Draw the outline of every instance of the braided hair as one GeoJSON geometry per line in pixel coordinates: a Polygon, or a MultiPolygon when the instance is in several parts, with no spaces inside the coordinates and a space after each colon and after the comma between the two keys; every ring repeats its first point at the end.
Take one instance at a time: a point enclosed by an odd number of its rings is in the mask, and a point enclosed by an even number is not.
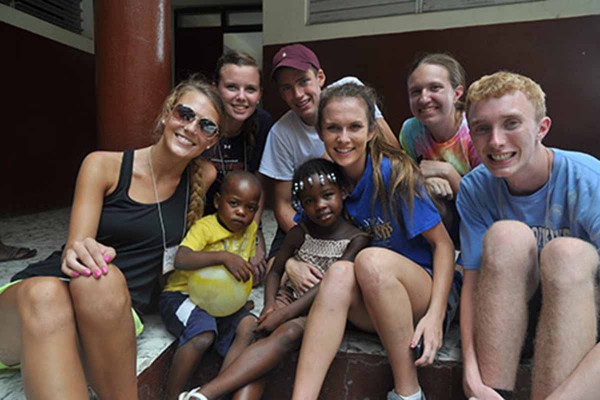
{"type": "MultiPolygon", "coordinates": [[[[179,100],[184,94],[195,91],[206,96],[218,114],[221,121],[224,118],[225,112],[223,103],[219,95],[210,83],[204,79],[201,75],[197,74],[181,82],[172,90],[163,103],[161,111],[155,122],[154,134],[156,141],[162,135],[166,120],[179,100]]],[[[187,219],[187,229],[198,219],[202,217],[204,211],[206,187],[204,187],[203,176],[202,159],[199,156],[190,163],[190,192],[187,219]]]]}
{"type": "Polygon", "coordinates": [[[306,185],[312,186],[318,183],[323,185],[328,182],[337,186],[342,190],[346,190],[349,186],[346,176],[340,167],[336,164],[327,160],[319,158],[315,158],[305,162],[296,169],[292,181],[292,205],[297,212],[301,209],[300,196],[306,185]],[[313,176],[317,176],[318,182],[314,182],[313,176]]]}

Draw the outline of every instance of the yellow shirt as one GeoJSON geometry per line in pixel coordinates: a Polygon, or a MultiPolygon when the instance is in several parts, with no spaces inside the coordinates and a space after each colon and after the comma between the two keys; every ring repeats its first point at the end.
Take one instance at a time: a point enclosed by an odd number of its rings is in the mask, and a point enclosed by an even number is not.
{"type": "MultiPolygon", "coordinates": [[[[258,227],[254,220],[243,232],[233,233],[220,224],[217,218],[217,214],[211,214],[196,221],[189,230],[180,246],[185,246],[195,251],[227,251],[238,255],[247,260],[255,254],[256,244],[256,236],[258,227]]],[[[194,273],[194,270],[176,270],[169,277],[164,291],[175,291],[188,292],[187,283],[190,275],[194,273]]]]}

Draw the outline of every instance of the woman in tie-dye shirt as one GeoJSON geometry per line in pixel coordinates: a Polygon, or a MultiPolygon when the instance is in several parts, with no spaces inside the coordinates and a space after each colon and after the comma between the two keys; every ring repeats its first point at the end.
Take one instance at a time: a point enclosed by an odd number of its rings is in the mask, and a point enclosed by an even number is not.
{"type": "Polygon", "coordinates": [[[437,204],[447,229],[458,249],[458,216],[454,202],[462,176],[480,163],[470,138],[468,125],[464,113],[464,104],[462,100],[466,85],[464,69],[457,60],[446,54],[433,53],[416,58],[409,70],[408,82],[409,104],[414,117],[405,121],[400,132],[399,139],[404,150],[419,164],[421,171],[426,179],[426,184],[430,193],[438,198],[437,204]]]}

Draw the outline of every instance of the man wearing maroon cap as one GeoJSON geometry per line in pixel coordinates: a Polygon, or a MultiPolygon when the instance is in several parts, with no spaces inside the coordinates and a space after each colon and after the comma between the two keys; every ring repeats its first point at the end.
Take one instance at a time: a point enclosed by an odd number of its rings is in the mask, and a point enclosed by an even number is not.
{"type": "MultiPolygon", "coordinates": [[[[272,259],[281,246],[286,232],[295,225],[294,219],[295,211],[291,204],[291,189],[294,170],[307,159],[322,157],[325,153],[325,148],[315,129],[319,99],[326,77],[318,58],[312,50],[301,44],[292,44],[281,48],[273,58],[271,77],[276,82],[280,95],[291,109],[274,124],[269,133],[260,166],[259,172],[273,181],[275,197],[274,210],[279,228],[270,250],[269,259],[272,259]]],[[[292,283],[296,283],[299,290],[306,291],[320,281],[321,274],[317,269],[306,264],[307,268],[299,268],[295,271],[288,269],[292,283]]],[[[399,148],[399,144],[389,126],[378,108],[375,113],[377,123],[391,143],[399,148]]],[[[331,84],[332,86],[352,82],[362,84],[356,77],[345,77],[331,84]]]]}

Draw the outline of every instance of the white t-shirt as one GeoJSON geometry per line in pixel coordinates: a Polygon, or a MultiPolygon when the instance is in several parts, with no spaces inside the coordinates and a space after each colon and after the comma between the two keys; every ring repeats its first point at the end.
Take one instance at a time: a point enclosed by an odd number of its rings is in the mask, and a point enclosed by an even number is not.
{"type": "MultiPolygon", "coordinates": [[[[268,135],[259,171],[264,175],[277,180],[291,181],[296,168],[309,159],[322,157],[325,152],[324,144],[320,139],[315,128],[304,123],[300,117],[289,109],[272,127],[268,135]]],[[[327,86],[329,87],[336,86],[352,82],[362,85],[361,81],[355,77],[345,77],[327,86]]],[[[375,118],[383,118],[380,110],[376,107],[375,118]]]]}

